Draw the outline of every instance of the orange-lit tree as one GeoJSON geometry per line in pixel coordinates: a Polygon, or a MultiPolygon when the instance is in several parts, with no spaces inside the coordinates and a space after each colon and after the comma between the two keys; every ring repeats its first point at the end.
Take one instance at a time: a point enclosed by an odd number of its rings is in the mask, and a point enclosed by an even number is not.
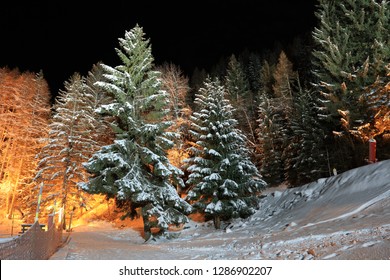
{"type": "Polygon", "coordinates": [[[4,202],[5,212],[9,217],[13,215],[15,209],[19,210],[22,216],[32,210],[34,204],[31,202],[36,202],[37,198],[33,196],[35,184],[32,181],[37,163],[36,155],[44,144],[41,140],[46,137],[47,127],[50,111],[50,95],[47,83],[43,77],[42,73],[36,74],[29,72],[21,73],[16,70],[1,69],[0,80],[0,174],[0,184],[2,195],[4,202]]]}
{"type": "Polygon", "coordinates": [[[362,99],[368,108],[367,113],[363,122],[363,123],[356,127],[351,128],[349,122],[349,112],[344,112],[343,125],[348,132],[357,140],[364,143],[367,147],[370,139],[375,139],[379,148],[377,156],[381,159],[390,159],[390,150],[389,146],[390,142],[390,63],[387,68],[388,72],[387,76],[383,77],[378,77],[374,83],[366,87],[363,91],[364,93],[362,99]]]}
{"type": "Polygon", "coordinates": [[[388,1],[359,0],[337,1],[320,0],[316,14],[319,24],[313,33],[314,45],[313,56],[313,72],[316,78],[313,82],[316,88],[321,104],[319,115],[327,135],[332,141],[329,146],[331,163],[340,171],[363,165],[367,149],[366,144],[361,137],[355,137],[357,131],[371,122],[370,118],[375,115],[376,108],[371,106],[367,99],[366,89],[375,83],[385,79],[387,72],[387,65],[390,59],[390,9],[388,1]]]}

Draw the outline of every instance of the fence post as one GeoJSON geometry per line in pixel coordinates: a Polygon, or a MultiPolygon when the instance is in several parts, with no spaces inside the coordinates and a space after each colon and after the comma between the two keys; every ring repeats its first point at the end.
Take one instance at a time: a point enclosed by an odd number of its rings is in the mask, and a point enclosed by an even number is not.
{"type": "Polygon", "coordinates": [[[377,162],[376,155],[376,140],[374,139],[370,139],[369,142],[369,163],[373,163],[377,162]]]}
{"type": "Polygon", "coordinates": [[[40,191],[39,192],[37,205],[35,218],[35,222],[37,222],[38,221],[39,211],[41,200],[42,193],[43,189],[43,182],[42,182],[40,187],[40,191]]]}
{"type": "Polygon", "coordinates": [[[52,226],[54,226],[54,214],[50,214],[48,217],[48,221],[47,232],[50,228],[51,229],[52,226]]]}

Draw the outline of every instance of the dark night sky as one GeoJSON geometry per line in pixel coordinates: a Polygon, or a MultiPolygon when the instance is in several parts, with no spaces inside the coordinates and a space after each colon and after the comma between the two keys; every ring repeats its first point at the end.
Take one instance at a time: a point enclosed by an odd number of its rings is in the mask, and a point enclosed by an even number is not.
{"type": "Polygon", "coordinates": [[[138,23],[151,41],[153,55],[157,64],[167,61],[180,66],[188,76],[195,67],[207,68],[215,64],[221,57],[239,53],[245,49],[260,51],[265,48],[272,48],[275,42],[288,43],[294,36],[310,32],[315,24],[314,12],[316,0],[293,0],[249,1],[245,0],[207,1],[200,0],[191,2],[187,1],[176,2],[160,1],[138,1],[144,4],[134,4],[136,1],[121,0],[82,3],[82,1],[30,1],[23,3],[16,1],[8,1],[0,7],[0,67],[17,67],[23,71],[29,70],[36,72],[42,69],[51,89],[52,94],[56,94],[66,80],[76,71],[84,75],[90,70],[93,64],[101,61],[112,66],[117,65],[118,61],[114,48],[118,47],[118,38],[122,38],[126,30],[130,30],[138,23]]]}

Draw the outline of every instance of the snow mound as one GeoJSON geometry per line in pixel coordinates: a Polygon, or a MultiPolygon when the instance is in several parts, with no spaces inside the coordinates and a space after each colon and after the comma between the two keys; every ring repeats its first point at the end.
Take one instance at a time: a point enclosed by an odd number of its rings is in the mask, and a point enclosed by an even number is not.
{"type": "Polygon", "coordinates": [[[179,237],[171,239],[164,238],[144,243],[137,231],[120,231],[102,223],[94,233],[88,230],[78,233],[76,228],[68,248],[67,259],[142,259],[221,260],[236,259],[305,260],[328,259],[390,259],[390,159],[355,169],[329,178],[324,178],[303,186],[291,189],[269,189],[263,193],[268,193],[260,202],[258,212],[246,219],[236,219],[222,225],[220,230],[215,230],[212,221],[202,222],[190,221],[181,232],[175,232],[179,237]]]}
{"type": "Polygon", "coordinates": [[[252,218],[252,220],[269,221],[263,224],[268,228],[274,228],[278,226],[283,226],[289,223],[293,220],[298,226],[305,227],[355,215],[367,208],[381,201],[390,197],[390,160],[387,160],[351,170],[335,176],[327,178],[323,178],[298,188],[287,189],[281,194],[277,191],[269,194],[263,199],[260,205],[260,210],[252,218]],[[279,223],[274,223],[276,219],[279,223]]]}

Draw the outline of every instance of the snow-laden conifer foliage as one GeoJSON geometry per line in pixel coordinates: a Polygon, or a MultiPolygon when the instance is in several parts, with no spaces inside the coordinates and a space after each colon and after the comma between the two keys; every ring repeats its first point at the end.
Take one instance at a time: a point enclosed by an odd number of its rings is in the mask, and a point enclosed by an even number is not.
{"type": "Polygon", "coordinates": [[[76,72],[65,84],[65,90],[61,90],[55,101],[52,119],[49,125],[49,132],[47,143],[42,149],[39,155],[40,160],[37,173],[35,177],[35,182],[44,184],[41,209],[49,209],[55,206],[64,208],[67,214],[77,209],[77,214],[81,214],[82,210],[85,206],[85,199],[83,193],[77,184],[86,180],[86,173],[82,165],[90,156],[92,151],[97,150],[96,130],[98,130],[90,100],[90,96],[85,90],[85,80],[76,72]]]}
{"type": "MultiPolygon", "coordinates": [[[[338,170],[346,170],[364,164],[368,143],[365,144],[367,136],[359,132],[363,125],[368,125],[375,122],[376,113],[381,114],[379,107],[373,106],[368,99],[372,86],[378,85],[377,81],[387,80],[387,67],[390,60],[390,10],[388,1],[376,0],[356,0],[334,1],[320,0],[316,14],[320,25],[313,31],[313,39],[316,44],[313,53],[313,71],[317,79],[313,83],[321,94],[322,105],[318,114],[319,118],[324,120],[323,125],[328,135],[333,135],[335,151],[331,151],[330,161],[334,163],[338,170]]],[[[378,91],[384,94],[383,100],[387,99],[385,92],[378,91]]]]}
{"type": "Polygon", "coordinates": [[[208,78],[194,100],[198,109],[191,115],[192,127],[191,132],[196,142],[194,146],[190,148],[192,156],[186,160],[186,169],[190,174],[187,182],[190,188],[187,198],[199,212],[203,213],[213,218],[215,227],[219,229],[221,221],[239,217],[247,217],[254,213],[258,204],[258,196],[260,192],[266,185],[254,164],[251,162],[246,144],[246,139],[242,132],[236,128],[237,122],[232,116],[233,108],[225,97],[225,89],[217,78],[213,80],[208,78]]]}
{"type": "Polygon", "coordinates": [[[116,134],[116,138],[112,144],[102,147],[84,166],[91,174],[91,179],[82,186],[87,192],[105,194],[109,197],[115,197],[118,205],[125,211],[125,215],[130,217],[137,215],[136,208],[141,208],[146,239],[151,237],[151,228],[157,228],[161,234],[172,224],[178,225],[188,221],[186,214],[190,213],[192,207],[177,195],[175,185],[183,186],[182,171],[171,164],[166,155],[166,150],[172,147],[175,134],[165,131],[172,123],[164,120],[167,110],[168,95],[161,87],[160,72],[152,70],[154,60],[151,53],[151,47],[141,27],[137,24],[132,30],[125,32],[125,37],[119,39],[120,49],[116,49],[122,64],[114,67],[102,64],[105,73],[104,77],[108,80],[97,82],[97,85],[111,93],[114,98],[114,102],[99,109],[99,114],[115,117],[113,128],[116,134]]]}

